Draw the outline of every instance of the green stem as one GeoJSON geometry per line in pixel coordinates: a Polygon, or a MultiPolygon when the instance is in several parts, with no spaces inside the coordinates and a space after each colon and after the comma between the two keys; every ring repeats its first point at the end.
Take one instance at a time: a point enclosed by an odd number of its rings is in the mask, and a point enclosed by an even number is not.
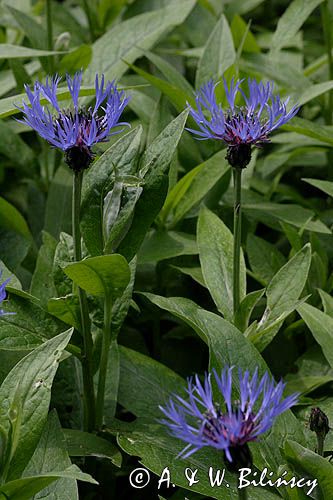
{"type": "Polygon", "coordinates": [[[242,168],[233,168],[234,182],[234,237],[233,260],[233,307],[234,319],[239,307],[240,301],[240,260],[241,238],[241,180],[242,168]]]}
{"type": "Polygon", "coordinates": [[[104,407],[105,389],[107,373],[109,352],[110,348],[111,340],[111,331],[112,309],[112,304],[110,298],[106,295],[104,303],[104,329],[102,341],[102,346],[100,362],[97,394],[96,409],[96,428],[100,430],[103,424],[104,407]]]}
{"type": "MultiPolygon", "coordinates": [[[[329,79],[332,80],[333,78],[333,70],[332,47],[331,22],[331,17],[328,2],[328,0],[325,0],[321,5],[321,10],[322,24],[328,60],[328,65],[329,79]]],[[[329,92],[329,98],[328,111],[326,119],[326,125],[332,125],[333,121],[333,92],[331,89],[329,92]]]]}
{"type": "MultiPolygon", "coordinates": [[[[83,339],[82,364],[82,368],[84,392],[84,426],[85,430],[90,431],[94,430],[95,416],[95,399],[92,364],[92,358],[93,344],[90,329],[90,321],[86,294],[82,289],[78,287],[78,293],[80,308],[82,333],[83,339]]],[[[83,172],[74,171],[72,207],[72,228],[73,234],[74,256],[75,261],[80,261],[82,257],[81,249],[80,216],[81,193],[83,172]]]]}
{"type": "Polygon", "coordinates": [[[247,500],[248,497],[247,492],[245,488],[241,488],[243,489],[238,489],[238,494],[239,500],[247,500]]]}
{"type": "MultiPolygon", "coordinates": [[[[53,35],[52,14],[52,0],[46,0],[46,13],[47,35],[47,47],[49,51],[53,51],[53,35]]],[[[48,59],[50,75],[54,73],[54,56],[49,56],[48,59]]]]}

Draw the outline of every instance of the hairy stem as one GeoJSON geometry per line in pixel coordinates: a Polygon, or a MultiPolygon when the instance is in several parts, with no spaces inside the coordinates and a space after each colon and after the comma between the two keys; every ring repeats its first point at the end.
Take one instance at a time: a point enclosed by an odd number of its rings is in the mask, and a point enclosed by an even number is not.
{"type": "Polygon", "coordinates": [[[100,361],[99,374],[97,395],[96,408],[96,428],[99,429],[102,427],[103,423],[104,408],[105,390],[108,362],[109,353],[111,341],[111,331],[112,309],[112,304],[110,298],[106,295],[104,305],[104,330],[103,334],[101,356],[100,361]]]}
{"type": "MultiPolygon", "coordinates": [[[[91,432],[95,426],[95,397],[93,380],[92,359],[93,343],[90,328],[90,321],[86,293],[79,287],[77,288],[80,307],[82,334],[83,338],[82,367],[84,394],[84,429],[91,432]]],[[[73,180],[72,217],[72,225],[74,252],[74,258],[77,262],[81,260],[82,256],[81,250],[80,215],[81,192],[83,171],[79,172],[75,171],[73,180]]]]}
{"type": "Polygon", "coordinates": [[[239,307],[240,301],[240,260],[241,238],[241,180],[242,168],[233,168],[234,182],[234,234],[233,263],[233,307],[234,319],[239,307]]]}

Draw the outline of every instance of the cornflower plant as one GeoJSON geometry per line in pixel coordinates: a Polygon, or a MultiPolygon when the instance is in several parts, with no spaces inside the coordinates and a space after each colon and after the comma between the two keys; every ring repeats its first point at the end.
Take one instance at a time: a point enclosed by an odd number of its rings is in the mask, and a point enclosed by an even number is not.
{"type": "MultiPolygon", "coordinates": [[[[17,106],[23,114],[23,119],[19,120],[33,129],[52,146],[63,151],[66,163],[73,172],[72,221],[72,229],[75,261],[80,261],[82,257],[80,225],[80,210],[83,173],[91,164],[94,158],[93,146],[99,143],[108,141],[110,136],[122,132],[121,126],[130,124],[118,121],[129,100],[122,91],[118,90],[114,81],[105,83],[104,74],[100,80],[97,74],[95,80],[95,102],[93,106],[85,107],[79,105],[79,97],[83,74],[80,70],[72,77],[66,74],[66,80],[72,103],[72,108],[61,109],[57,97],[57,91],[61,78],[57,75],[50,79],[46,79],[45,85],[36,80],[33,90],[26,84],[25,89],[29,103],[23,102],[22,107],[17,106]],[[53,114],[49,108],[43,105],[43,100],[53,107],[53,114]]],[[[89,431],[94,430],[95,422],[95,394],[93,381],[92,358],[93,345],[90,327],[89,314],[86,293],[78,286],[83,342],[82,362],[84,389],[85,427],[89,431]]],[[[104,395],[98,397],[100,408],[104,403],[104,395]]]]}
{"type": "Polygon", "coordinates": [[[252,146],[261,147],[269,141],[269,134],[293,118],[299,109],[296,105],[287,111],[288,98],[283,102],[278,95],[273,95],[273,82],[265,84],[248,78],[248,96],[240,87],[243,80],[239,80],[235,82],[233,77],[229,87],[223,78],[224,89],[229,107],[224,110],[216,100],[215,89],[220,82],[215,83],[212,79],[202,87],[196,96],[196,109],[190,106],[190,114],[200,129],[188,129],[199,140],[213,139],[223,141],[227,146],[227,152],[226,159],[233,168],[234,184],[234,244],[233,267],[233,307],[234,317],[239,307],[240,299],[240,270],[241,228],[241,178],[242,170],[250,163],[252,146]],[[240,97],[243,101],[243,105],[237,105],[240,97]]]}
{"type": "MultiPolygon", "coordinates": [[[[166,418],[161,421],[175,437],[187,443],[184,449],[180,452],[179,456],[186,458],[202,448],[208,446],[222,451],[228,470],[236,474],[241,467],[252,467],[252,458],[248,443],[255,441],[272,427],[276,418],[297,403],[298,394],[294,393],[283,400],[282,396],[285,385],[282,381],[276,383],[267,372],[259,379],[257,368],[251,377],[250,372],[238,370],[239,399],[234,402],[233,397],[234,392],[232,374],[233,368],[225,367],[219,375],[216,370],[206,375],[202,383],[197,375],[189,379],[186,391],[187,399],[175,394],[165,406],[159,406],[166,418]],[[213,391],[212,374],[217,386],[218,400],[216,400],[213,391]]],[[[239,498],[246,499],[246,491],[239,488],[239,498]]]]}

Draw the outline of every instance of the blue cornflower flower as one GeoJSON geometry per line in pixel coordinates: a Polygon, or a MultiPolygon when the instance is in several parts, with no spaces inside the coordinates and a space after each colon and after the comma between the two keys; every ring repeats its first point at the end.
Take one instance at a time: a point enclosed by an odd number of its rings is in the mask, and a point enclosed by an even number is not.
{"type": "Polygon", "coordinates": [[[201,88],[196,97],[196,109],[189,106],[191,115],[201,130],[189,129],[199,140],[216,139],[224,141],[228,147],[227,159],[232,166],[244,169],[251,159],[251,145],[258,146],[270,141],[268,137],[270,133],[289,121],[300,110],[296,105],[287,111],[288,98],[283,102],[278,95],[273,96],[273,83],[268,81],[267,85],[248,78],[248,97],[240,87],[243,80],[232,81],[229,88],[224,78],[223,80],[225,92],[229,107],[225,111],[216,101],[215,88],[220,82],[215,83],[211,80],[201,88]],[[235,103],[239,93],[243,99],[243,105],[238,107],[235,103]]]}
{"type": "Polygon", "coordinates": [[[79,96],[82,79],[82,71],[78,71],[72,79],[67,73],[66,78],[68,88],[72,99],[73,109],[60,109],[57,97],[57,91],[61,78],[57,75],[50,79],[46,79],[45,86],[36,80],[32,91],[28,85],[24,85],[30,105],[23,101],[22,107],[17,106],[24,115],[23,120],[18,120],[32,128],[43,138],[48,141],[51,145],[64,151],[67,164],[74,170],[80,170],[88,168],[93,159],[92,146],[98,143],[107,141],[111,135],[122,132],[113,128],[129,123],[119,122],[120,117],[129,100],[122,91],[118,91],[115,82],[107,82],[104,89],[104,74],[100,82],[97,74],[95,80],[95,106],[87,108],[79,106],[79,96]],[[46,107],[41,104],[41,99],[46,99],[54,109],[53,113],[46,107]]]}
{"type": "Polygon", "coordinates": [[[179,455],[186,458],[203,447],[210,446],[223,451],[226,459],[228,468],[235,470],[242,466],[251,466],[252,459],[247,443],[257,440],[259,436],[271,428],[276,417],[297,403],[298,393],[282,399],[285,384],[281,382],[277,383],[267,373],[259,380],[257,368],[251,378],[248,369],[243,373],[239,368],[239,401],[232,401],[232,368],[227,367],[222,370],[220,375],[213,369],[214,377],[221,397],[219,402],[214,400],[212,384],[212,374],[206,374],[202,384],[197,375],[193,378],[189,379],[186,391],[188,398],[184,399],[178,395],[171,398],[165,407],[159,406],[166,418],[160,422],[165,424],[174,436],[188,444],[179,455]]]}
{"type": "MultiPolygon", "coordinates": [[[[6,299],[7,295],[6,290],[5,288],[8,283],[10,280],[10,278],[8,278],[1,284],[0,285],[0,304],[6,299]]],[[[0,316],[15,314],[15,313],[10,312],[6,312],[2,309],[0,309],[0,316]]],[[[2,273],[1,269],[0,272],[0,278],[1,280],[2,273]]]]}

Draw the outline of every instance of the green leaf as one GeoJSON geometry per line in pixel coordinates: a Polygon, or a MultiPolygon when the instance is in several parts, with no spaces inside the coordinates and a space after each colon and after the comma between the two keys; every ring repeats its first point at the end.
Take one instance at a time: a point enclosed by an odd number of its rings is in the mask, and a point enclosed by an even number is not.
{"type": "Polygon", "coordinates": [[[71,211],[73,174],[67,166],[60,166],[53,178],[50,185],[46,204],[45,225],[44,229],[55,238],[58,239],[61,232],[71,233],[71,211]]]}
{"type": "MultiPolygon", "coordinates": [[[[213,213],[203,206],[200,212],[198,223],[198,244],[200,261],[205,282],[216,305],[219,310],[227,319],[231,319],[233,314],[233,235],[221,220],[213,213]]],[[[240,269],[240,299],[242,300],[246,292],[246,269],[243,255],[241,252],[240,269]]]]}
{"type": "Polygon", "coordinates": [[[319,294],[322,302],[325,314],[327,314],[331,317],[333,317],[333,297],[323,290],[319,289],[318,290],[319,294]]]}
{"type": "MultiPolygon", "coordinates": [[[[1,258],[7,267],[15,272],[20,269],[20,265],[27,255],[31,245],[31,241],[16,232],[9,229],[7,230],[0,227],[0,252],[1,258]]],[[[1,220],[1,214],[0,217],[1,220]]]]}
{"type": "Polygon", "coordinates": [[[236,13],[241,14],[245,14],[250,11],[254,9],[262,3],[265,1],[263,0],[234,0],[228,4],[227,5],[227,12],[231,15],[236,13]]]}
{"type": "Polygon", "coordinates": [[[145,51],[144,54],[159,70],[170,83],[176,87],[180,89],[188,95],[188,98],[193,98],[194,91],[192,87],[186,78],[171,64],[167,61],[156,54],[149,51],[145,51]]]}
{"type": "MultiPolygon", "coordinates": [[[[117,340],[112,340],[110,346],[108,356],[107,374],[106,379],[105,391],[104,414],[104,418],[106,427],[114,417],[116,413],[118,398],[119,385],[120,373],[120,363],[119,348],[117,340]]],[[[115,339],[115,335],[112,331],[112,338],[115,339]]]]}
{"type": "Polygon", "coordinates": [[[238,49],[243,43],[242,51],[247,52],[260,52],[260,48],[257,42],[255,36],[251,32],[248,27],[245,21],[237,14],[235,14],[232,20],[231,25],[231,30],[235,47],[238,49]],[[243,39],[245,35],[245,39],[243,39]]]}
{"type": "Polygon", "coordinates": [[[243,208],[248,215],[270,226],[271,222],[270,219],[275,219],[290,224],[303,230],[307,230],[324,234],[331,234],[331,231],[319,220],[312,220],[315,215],[313,211],[294,204],[282,204],[266,202],[264,203],[244,203],[243,208]]]}
{"type": "Polygon", "coordinates": [[[98,14],[98,21],[100,25],[105,28],[110,23],[119,15],[126,4],[128,0],[119,0],[116,2],[109,2],[109,0],[101,0],[98,5],[97,16],[98,14]]]}
{"type": "Polygon", "coordinates": [[[323,0],[293,0],[283,14],[279,19],[277,27],[271,42],[271,52],[276,53],[293,39],[303,24],[313,11],[323,0]]]}
{"type": "Polygon", "coordinates": [[[68,453],[71,457],[87,457],[91,456],[108,459],[115,465],[120,468],[122,460],[121,453],[113,443],[94,434],[72,429],[63,429],[63,433],[66,441],[66,445],[68,453]]]}
{"type": "Polygon", "coordinates": [[[224,72],[235,62],[236,54],[232,36],[228,22],[224,15],[222,15],[207,41],[202,56],[199,61],[196,77],[196,88],[200,88],[204,84],[210,79],[216,81],[223,76],[224,72]]]}
{"type": "Polygon", "coordinates": [[[186,121],[188,111],[186,110],[168,124],[166,128],[160,133],[146,149],[140,161],[140,176],[144,177],[145,183],[142,195],[136,205],[132,222],[131,227],[118,248],[119,253],[121,253],[131,260],[140,247],[148,230],[163,206],[166,197],[168,186],[168,178],[165,173],[173,157],[182,134],[186,121]]]}
{"type": "Polygon", "coordinates": [[[0,121],[0,133],[2,139],[0,145],[0,152],[14,163],[16,164],[25,172],[29,171],[31,167],[34,156],[32,149],[23,141],[19,135],[10,128],[6,122],[0,121]]]}
{"type": "Polygon", "coordinates": [[[230,171],[230,167],[225,157],[225,151],[220,151],[207,160],[188,172],[187,174],[182,177],[169,193],[160,215],[161,220],[167,223],[168,227],[174,227],[194,206],[198,204],[220,179],[230,171]]]}
{"type": "Polygon", "coordinates": [[[321,347],[324,355],[332,368],[333,368],[333,318],[327,314],[314,307],[309,304],[303,304],[296,308],[310,330],[315,339],[321,347]]]}
{"type": "Polygon", "coordinates": [[[53,263],[57,242],[51,235],[46,232],[43,232],[42,237],[42,245],[39,250],[35,269],[30,286],[30,293],[34,296],[39,297],[43,306],[47,304],[48,299],[56,295],[56,290],[53,279],[52,274],[53,263]]]}
{"type": "Polygon", "coordinates": [[[150,49],[166,32],[175,26],[181,24],[190,12],[195,4],[195,0],[182,0],[177,4],[177,8],[171,5],[163,9],[145,13],[122,22],[118,24],[108,31],[92,45],[93,54],[91,63],[87,69],[86,80],[90,82],[94,79],[96,73],[103,73],[106,79],[120,78],[127,68],[124,60],[130,63],[142,55],[142,50],[150,49]]]}
{"type": "Polygon", "coordinates": [[[132,261],[129,263],[129,267],[131,274],[130,280],[126,288],[121,296],[115,300],[112,309],[112,317],[111,330],[113,338],[117,338],[120,330],[125,319],[132,301],[132,296],[135,280],[137,260],[135,256],[132,261]]]}
{"type": "Polygon", "coordinates": [[[292,248],[295,252],[301,250],[303,244],[302,239],[302,231],[298,230],[294,227],[286,223],[280,222],[281,226],[292,248]]]}
{"type": "MultiPolygon", "coordinates": [[[[49,415],[38,444],[30,461],[23,474],[23,477],[36,476],[58,470],[62,470],[72,465],[67,450],[63,432],[56,412],[52,411],[49,415]]],[[[34,497],[34,500],[50,497],[58,497],[64,500],[78,500],[78,493],[76,481],[72,479],[62,478],[54,482],[34,497]]]]}
{"type": "MultiPolygon", "coordinates": [[[[129,102],[128,106],[137,116],[142,125],[150,124],[149,123],[156,103],[154,99],[150,97],[143,91],[133,89],[129,93],[131,98],[129,102]]],[[[143,83],[142,86],[144,88],[151,85],[143,83]]],[[[133,65],[134,72],[135,71],[135,66],[133,65]]]]}
{"type": "Polygon", "coordinates": [[[34,349],[48,339],[57,335],[65,329],[66,325],[57,320],[44,310],[39,300],[27,293],[8,286],[9,300],[2,304],[2,308],[7,312],[12,314],[1,316],[0,321],[0,350],[27,350],[34,349]]]}
{"type": "Polygon", "coordinates": [[[333,197],[333,182],[323,180],[308,178],[303,178],[302,180],[315,187],[319,189],[330,196],[333,197]]]}
{"type": "Polygon", "coordinates": [[[266,308],[255,332],[252,332],[249,337],[261,352],[272,340],[287,316],[300,305],[299,298],[306,284],[311,262],[311,248],[310,244],[306,244],[301,250],[294,255],[276,274],[270,282],[266,290],[267,302],[266,308]]]}
{"type": "Polygon", "coordinates": [[[194,236],[185,233],[173,231],[157,231],[153,230],[148,233],[140,249],[138,256],[139,263],[153,262],[171,258],[182,255],[193,255],[198,253],[197,245],[194,236]]]}
{"type": "Polygon", "coordinates": [[[0,425],[8,436],[8,444],[11,448],[11,456],[8,479],[13,479],[20,476],[32,455],[42,432],[47,416],[51,393],[52,382],[58,367],[61,356],[69,341],[72,331],[67,331],[42,344],[16,364],[7,376],[0,388],[0,399],[3,403],[0,407],[0,425]]]}
{"type": "Polygon", "coordinates": [[[189,276],[198,283],[202,286],[206,288],[206,286],[202,273],[201,267],[188,267],[172,266],[176,269],[185,274],[189,276]]]}
{"type": "Polygon", "coordinates": [[[184,128],[188,114],[188,110],[185,110],[168,124],[166,128],[161,132],[147,148],[144,153],[140,162],[140,175],[149,179],[150,179],[159,174],[164,173],[170,164],[173,155],[176,149],[184,128]]]}
{"type": "Polygon", "coordinates": [[[325,93],[331,91],[333,87],[333,80],[328,81],[311,85],[301,93],[296,93],[291,96],[292,101],[299,106],[303,105],[325,93]]]}
{"type": "Polygon", "coordinates": [[[18,210],[12,205],[3,198],[0,198],[0,226],[6,229],[15,231],[16,232],[23,236],[28,240],[32,239],[31,233],[25,220],[18,210]]]}
{"type": "MultiPolygon", "coordinates": [[[[0,260],[0,262],[1,282],[3,282],[7,279],[10,278],[10,282],[8,284],[9,287],[15,289],[22,290],[22,285],[18,278],[6,267],[4,263],[0,260]]],[[[2,306],[0,307],[3,307],[3,303],[2,306]]]]}
{"type": "Polygon", "coordinates": [[[63,74],[67,73],[72,74],[81,69],[86,69],[91,61],[92,55],[92,49],[90,45],[86,44],[82,44],[64,56],[62,58],[59,65],[59,73],[63,74]]]}
{"type": "Polygon", "coordinates": [[[169,98],[169,99],[179,113],[185,108],[188,101],[192,104],[194,103],[193,97],[185,92],[180,88],[175,85],[168,82],[149,73],[137,66],[133,64],[128,64],[128,66],[139,75],[169,98]]]}
{"type": "Polygon", "coordinates": [[[285,457],[296,469],[300,473],[309,476],[314,480],[309,480],[311,484],[305,487],[305,491],[309,496],[313,490],[315,485],[315,493],[321,495],[315,498],[326,499],[331,498],[333,494],[333,486],[332,465],[324,458],[304,447],[292,440],[290,440],[285,443],[284,452],[285,457]],[[316,479],[316,483],[311,482],[316,479]],[[319,487],[320,493],[317,491],[319,487]]]}
{"type": "Polygon", "coordinates": [[[27,477],[11,481],[5,484],[0,487],[0,493],[1,493],[11,500],[31,500],[32,497],[52,483],[60,478],[65,478],[73,480],[79,480],[94,484],[99,484],[89,475],[81,472],[79,468],[73,465],[63,471],[50,471],[49,473],[33,477],[27,477]]]}
{"type": "Polygon", "coordinates": [[[128,231],[136,204],[142,193],[143,189],[142,185],[144,182],[140,177],[128,176],[128,178],[120,179],[116,178],[112,190],[108,192],[104,199],[103,214],[103,233],[105,245],[104,248],[104,253],[111,253],[115,251],[128,231]]]}
{"type": "Polygon", "coordinates": [[[304,375],[298,376],[297,375],[292,377],[290,375],[288,378],[285,390],[287,394],[291,394],[297,392],[299,392],[302,396],[307,394],[311,392],[324,385],[333,381],[333,375],[326,375],[302,376],[304,375]]]}
{"type": "Polygon", "coordinates": [[[297,91],[302,91],[309,87],[311,83],[309,79],[305,77],[303,72],[297,68],[297,66],[291,64],[287,64],[278,58],[272,58],[269,54],[257,53],[246,53],[240,60],[240,69],[250,75],[260,79],[264,77],[268,79],[273,80],[280,86],[299,90],[297,91]]]}
{"type": "Polygon", "coordinates": [[[316,139],[331,146],[333,145],[333,141],[332,132],[333,128],[329,126],[322,125],[302,118],[294,117],[290,123],[283,125],[283,130],[294,132],[316,139]]]}
{"type": "Polygon", "coordinates": [[[64,268],[64,272],[80,287],[92,295],[109,297],[113,301],[122,294],[128,284],[130,277],[130,272],[128,264],[126,260],[122,255],[116,254],[88,258],[81,261],[70,264],[64,268]]]}
{"type": "Polygon", "coordinates": [[[84,240],[89,252],[93,255],[100,255],[103,251],[104,246],[102,221],[103,205],[104,198],[113,187],[116,173],[121,177],[131,175],[135,175],[140,147],[140,141],[143,128],[139,127],[132,130],[127,134],[123,136],[104,153],[89,169],[84,179],[82,192],[81,227],[84,240]]]}
{"type": "Polygon", "coordinates": [[[138,417],[150,418],[154,421],[158,416],[158,405],[166,402],[169,398],[170,394],[180,389],[184,384],[184,380],[178,375],[170,369],[153,359],[131,349],[119,345],[120,361],[120,380],[118,394],[118,402],[138,417]],[[135,380],[136,385],[141,388],[140,394],[145,394],[145,397],[139,397],[133,389],[132,382],[135,380]]]}
{"type": "Polygon", "coordinates": [[[235,318],[235,325],[240,331],[244,332],[248,327],[250,318],[254,308],[263,296],[266,289],[260,289],[262,290],[257,290],[250,293],[245,296],[241,302],[235,318]]]}
{"type": "Polygon", "coordinates": [[[78,296],[73,294],[69,294],[64,297],[52,298],[49,299],[47,304],[48,312],[68,325],[73,326],[76,330],[81,331],[81,323],[80,308],[78,296]]]}
{"type": "Polygon", "coordinates": [[[60,54],[63,52],[55,51],[42,50],[34,49],[17,45],[14,45],[2,43],[0,45],[0,59],[24,58],[41,57],[60,54]]]}
{"type": "Polygon", "coordinates": [[[272,244],[267,241],[252,234],[249,234],[247,241],[247,254],[252,272],[253,272],[255,277],[261,284],[266,286],[281,267],[285,264],[286,260],[282,253],[272,244]]]}
{"type": "Polygon", "coordinates": [[[270,320],[276,319],[279,316],[294,303],[300,296],[304,288],[307,278],[311,262],[311,248],[310,244],[306,244],[303,248],[278,271],[269,284],[266,291],[267,299],[267,306],[269,313],[270,320]]]}
{"type": "Polygon", "coordinates": [[[41,24],[36,22],[34,18],[19,10],[7,4],[5,4],[6,9],[9,11],[21,29],[26,34],[34,48],[43,49],[41,48],[47,47],[47,34],[45,30],[41,24]]]}
{"type": "Polygon", "coordinates": [[[59,236],[59,242],[56,248],[53,265],[53,271],[52,273],[55,286],[57,291],[57,295],[63,297],[73,292],[73,284],[69,277],[64,274],[63,269],[66,265],[74,260],[74,256],[73,239],[71,235],[61,232],[59,236]]]}

